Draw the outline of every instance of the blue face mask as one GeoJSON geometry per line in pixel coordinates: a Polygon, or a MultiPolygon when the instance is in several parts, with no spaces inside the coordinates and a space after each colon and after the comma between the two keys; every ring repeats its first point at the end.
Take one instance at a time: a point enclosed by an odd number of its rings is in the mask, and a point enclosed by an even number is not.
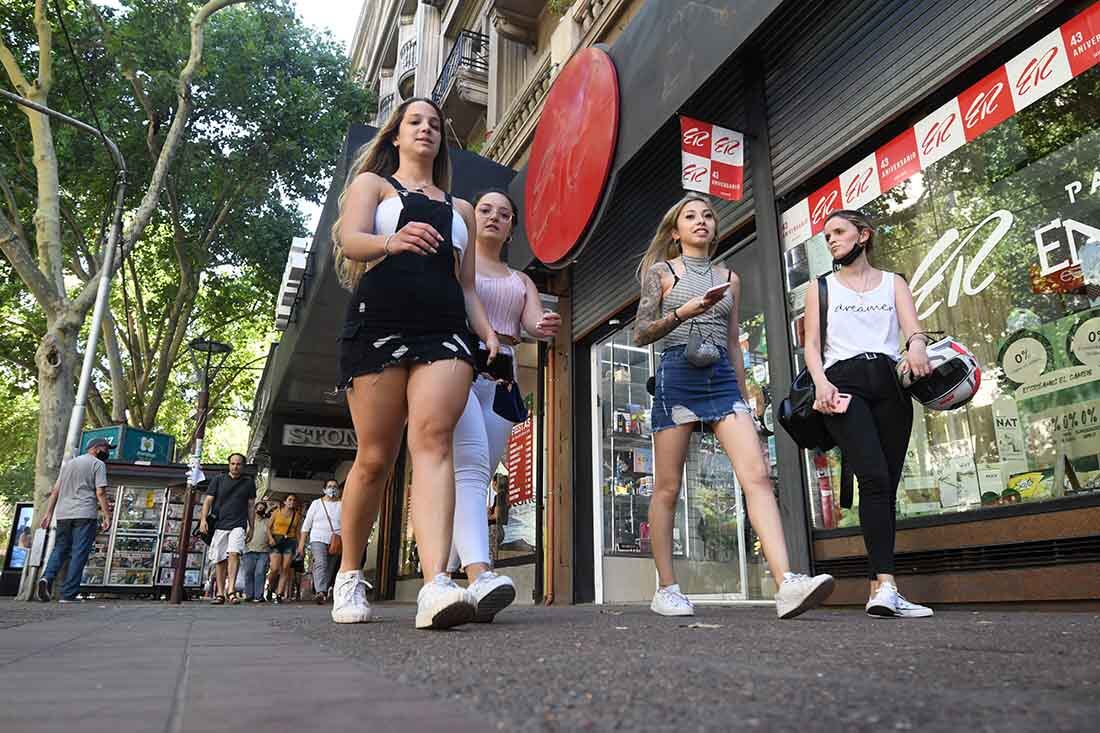
{"type": "Polygon", "coordinates": [[[334,487],[326,487],[324,490],[324,495],[328,498],[335,498],[338,492],[338,488],[334,487]]]}

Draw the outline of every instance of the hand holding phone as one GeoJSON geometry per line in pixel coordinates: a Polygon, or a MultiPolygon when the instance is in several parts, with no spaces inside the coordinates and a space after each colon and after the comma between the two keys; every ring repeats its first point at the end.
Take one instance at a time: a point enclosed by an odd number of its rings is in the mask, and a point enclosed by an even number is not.
{"type": "Polygon", "coordinates": [[[846,412],[849,406],[852,396],[851,394],[838,392],[833,406],[834,408],[834,412],[838,414],[846,412]]]}
{"type": "Polygon", "coordinates": [[[730,285],[730,283],[726,282],[709,288],[703,295],[704,299],[709,301],[713,300],[717,300],[724,296],[730,285]]]}

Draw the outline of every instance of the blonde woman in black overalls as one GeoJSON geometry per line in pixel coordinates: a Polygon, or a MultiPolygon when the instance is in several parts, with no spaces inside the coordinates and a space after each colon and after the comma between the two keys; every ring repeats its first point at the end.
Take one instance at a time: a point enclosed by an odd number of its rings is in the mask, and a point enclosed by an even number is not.
{"type": "Polygon", "coordinates": [[[444,569],[450,552],[455,498],[452,440],[454,428],[464,408],[474,372],[475,330],[494,358],[500,345],[475,291],[475,225],[471,204],[449,195],[450,167],[439,108],[431,100],[417,98],[401,103],[351,168],[333,234],[336,270],[343,285],[353,291],[340,341],[340,375],[356,430],[358,449],[343,495],[341,568],[336,577],[332,617],[338,624],[367,622],[371,614],[361,569],[363,551],[379,508],[384,486],[398,453],[406,420],[414,475],[412,520],[425,581],[418,597],[416,628],[447,628],[473,620],[475,607],[471,594],[454,583],[444,569]]]}

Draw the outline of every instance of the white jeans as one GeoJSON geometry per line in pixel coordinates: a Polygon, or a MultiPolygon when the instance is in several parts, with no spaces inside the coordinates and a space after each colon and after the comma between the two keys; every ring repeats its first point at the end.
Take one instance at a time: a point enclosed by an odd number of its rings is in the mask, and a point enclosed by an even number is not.
{"type": "Polygon", "coordinates": [[[495,382],[479,376],[471,388],[465,409],[455,428],[453,442],[456,494],[452,547],[448,567],[449,571],[479,563],[491,564],[488,532],[487,499],[490,480],[506,449],[514,423],[493,412],[493,403],[497,386],[495,382]]]}

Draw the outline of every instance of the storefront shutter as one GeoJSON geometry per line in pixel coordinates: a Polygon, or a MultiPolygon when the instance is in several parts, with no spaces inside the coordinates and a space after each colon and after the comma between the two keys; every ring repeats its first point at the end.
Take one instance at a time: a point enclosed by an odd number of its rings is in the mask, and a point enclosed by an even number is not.
{"type": "MultiPolygon", "coordinates": [[[[684,195],[680,182],[679,117],[671,117],[623,168],[607,209],[573,266],[574,309],[573,314],[573,331],[575,338],[580,338],[638,297],[640,287],[635,271],[665,211],[684,195]]],[[[744,130],[743,88],[739,68],[731,58],[685,104],[681,111],[690,116],[736,130],[744,130]]],[[[751,176],[747,158],[753,154],[750,141],[747,145],[743,200],[733,202],[710,198],[719,216],[721,232],[728,233],[751,219],[753,208],[751,176]]]]}
{"type": "Polygon", "coordinates": [[[776,195],[786,193],[930,93],[1034,19],[1038,10],[1055,4],[1031,0],[1001,0],[997,2],[974,2],[970,0],[925,0],[921,2],[898,2],[894,0],[810,0],[788,3],[767,21],[759,34],[766,70],[766,92],[776,195]]]}

